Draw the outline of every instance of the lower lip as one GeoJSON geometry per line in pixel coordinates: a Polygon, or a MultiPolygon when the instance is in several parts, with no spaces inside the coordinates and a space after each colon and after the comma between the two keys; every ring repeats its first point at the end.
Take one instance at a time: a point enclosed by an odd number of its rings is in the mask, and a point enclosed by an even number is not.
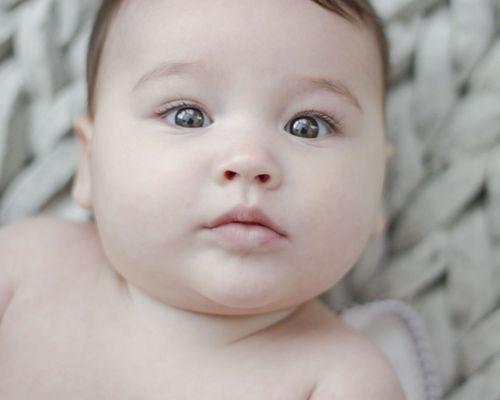
{"type": "Polygon", "coordinates": [[[279,234],[273,230],[264,226],[254,224],[234,223],[230,223],[210,228],[210,230],[218,240],[224,244],[227,244],[233,247],[244,248],[248,249],[253,248],[266,247],[277,244],[284,241],[285,237],[279,234]]]}

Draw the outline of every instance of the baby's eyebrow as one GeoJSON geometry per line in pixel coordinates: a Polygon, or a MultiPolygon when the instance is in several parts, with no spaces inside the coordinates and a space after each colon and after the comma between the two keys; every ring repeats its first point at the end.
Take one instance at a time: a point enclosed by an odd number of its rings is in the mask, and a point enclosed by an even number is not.
{"type": "MultiPolygon", "coordinates": [[[[196,61],[187,62],[185,61],[173,62],[165,61],[143,75],[133,87],[134,92],[147,82],[160,80],[167,76],[198,73],[208,74],[210,72],[204,68],[203,63],[196,61]]],[[[359,111],[364,112],[357,98],[349,88],[345,84],[340,81],[335,79],[311,77],[300,77],[296,79],[297,83],[302,84],[313,89],[322,89],[343,97],[356,107],[359,111]]]]}
{"type": "Polygon", "coordinates": [[[313,88],[321,89],[329,91],[342,96],[358,109],[359,111],[364,112],[357,98],[349,88],[339,80],[332,79],[326,78],[301,78],[300,81],[313,88]]]}
{"type": "Polygon", "coordinates": [[[147,82],[160,80],[165,77],[172,75],[179,75],[191,73],[195,72],[206,72],[201,63],[197,61],[187,62],[171,62],[167,61],[161,63],[157,66],[143,75],[133,87],[133,91],[135,91],[145,84],[147,82]]]}

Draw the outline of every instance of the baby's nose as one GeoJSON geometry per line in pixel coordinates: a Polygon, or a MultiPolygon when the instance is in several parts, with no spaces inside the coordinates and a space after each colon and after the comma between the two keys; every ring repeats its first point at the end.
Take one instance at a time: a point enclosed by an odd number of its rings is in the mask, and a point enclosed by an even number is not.
{"type": "Polygon", "coordinates": [[[241,157],[236,157],[220,166],[217,172],[217,179],[220,184],[225,184],[231,181],[244,181],[242,182],[249,185],[256,184],[267,189],[274,189],[280,185],[282,180],[280,171],[273,161],[269,160],[257,159],[255,157],[245,156],[239,156],[241,157]]]}

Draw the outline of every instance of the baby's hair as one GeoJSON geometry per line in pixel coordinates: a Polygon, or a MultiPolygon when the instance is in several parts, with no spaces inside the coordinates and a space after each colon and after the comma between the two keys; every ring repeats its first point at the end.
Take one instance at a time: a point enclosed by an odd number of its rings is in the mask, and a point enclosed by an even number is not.
{"type": "MultiPolygon", "coordinates": [[[[368,0],[308,0],[314,2],[345,19],[351,23],[362,23],[369,27],[375,35],[379,48],[382,66],[382,75],[383,93],[384,113],[389,74],[389,65],[388,44],[382,23],[379,18],[374,9],[368,0]]],[[[93,120],[95,115],[95,94],[97,78],[100,60],[106,38],[108,34],[112,21],[119,8],[125,0],[103,0],[96,16],[93,27],[88,48],[87,59],[87,112],[89,117],[93,120]]]]}

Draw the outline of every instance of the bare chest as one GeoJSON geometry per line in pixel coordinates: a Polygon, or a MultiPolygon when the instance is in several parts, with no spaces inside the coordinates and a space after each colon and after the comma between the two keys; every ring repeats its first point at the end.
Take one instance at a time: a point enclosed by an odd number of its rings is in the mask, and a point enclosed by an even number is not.
{"type": "Polygon", "coordinates": [[[71,290],[54,292],[55,288],[34,288],[17,293],[4,317],[0,331],[0,398],[6,400],[29,399],[115,400],[141,399],[156,400],[216,400],[232,399],[306,400],[314,387],[314,375],[297,350],[270,352],[261,352],[241,347],[233,353],[204,353],[170,343],[162,337],[161,331],[141,324],[128,316],[123,310],[103,304],[101,308],[97,307],[95,299],[89,299],[84,291],[76,286],[71,290]]]}

